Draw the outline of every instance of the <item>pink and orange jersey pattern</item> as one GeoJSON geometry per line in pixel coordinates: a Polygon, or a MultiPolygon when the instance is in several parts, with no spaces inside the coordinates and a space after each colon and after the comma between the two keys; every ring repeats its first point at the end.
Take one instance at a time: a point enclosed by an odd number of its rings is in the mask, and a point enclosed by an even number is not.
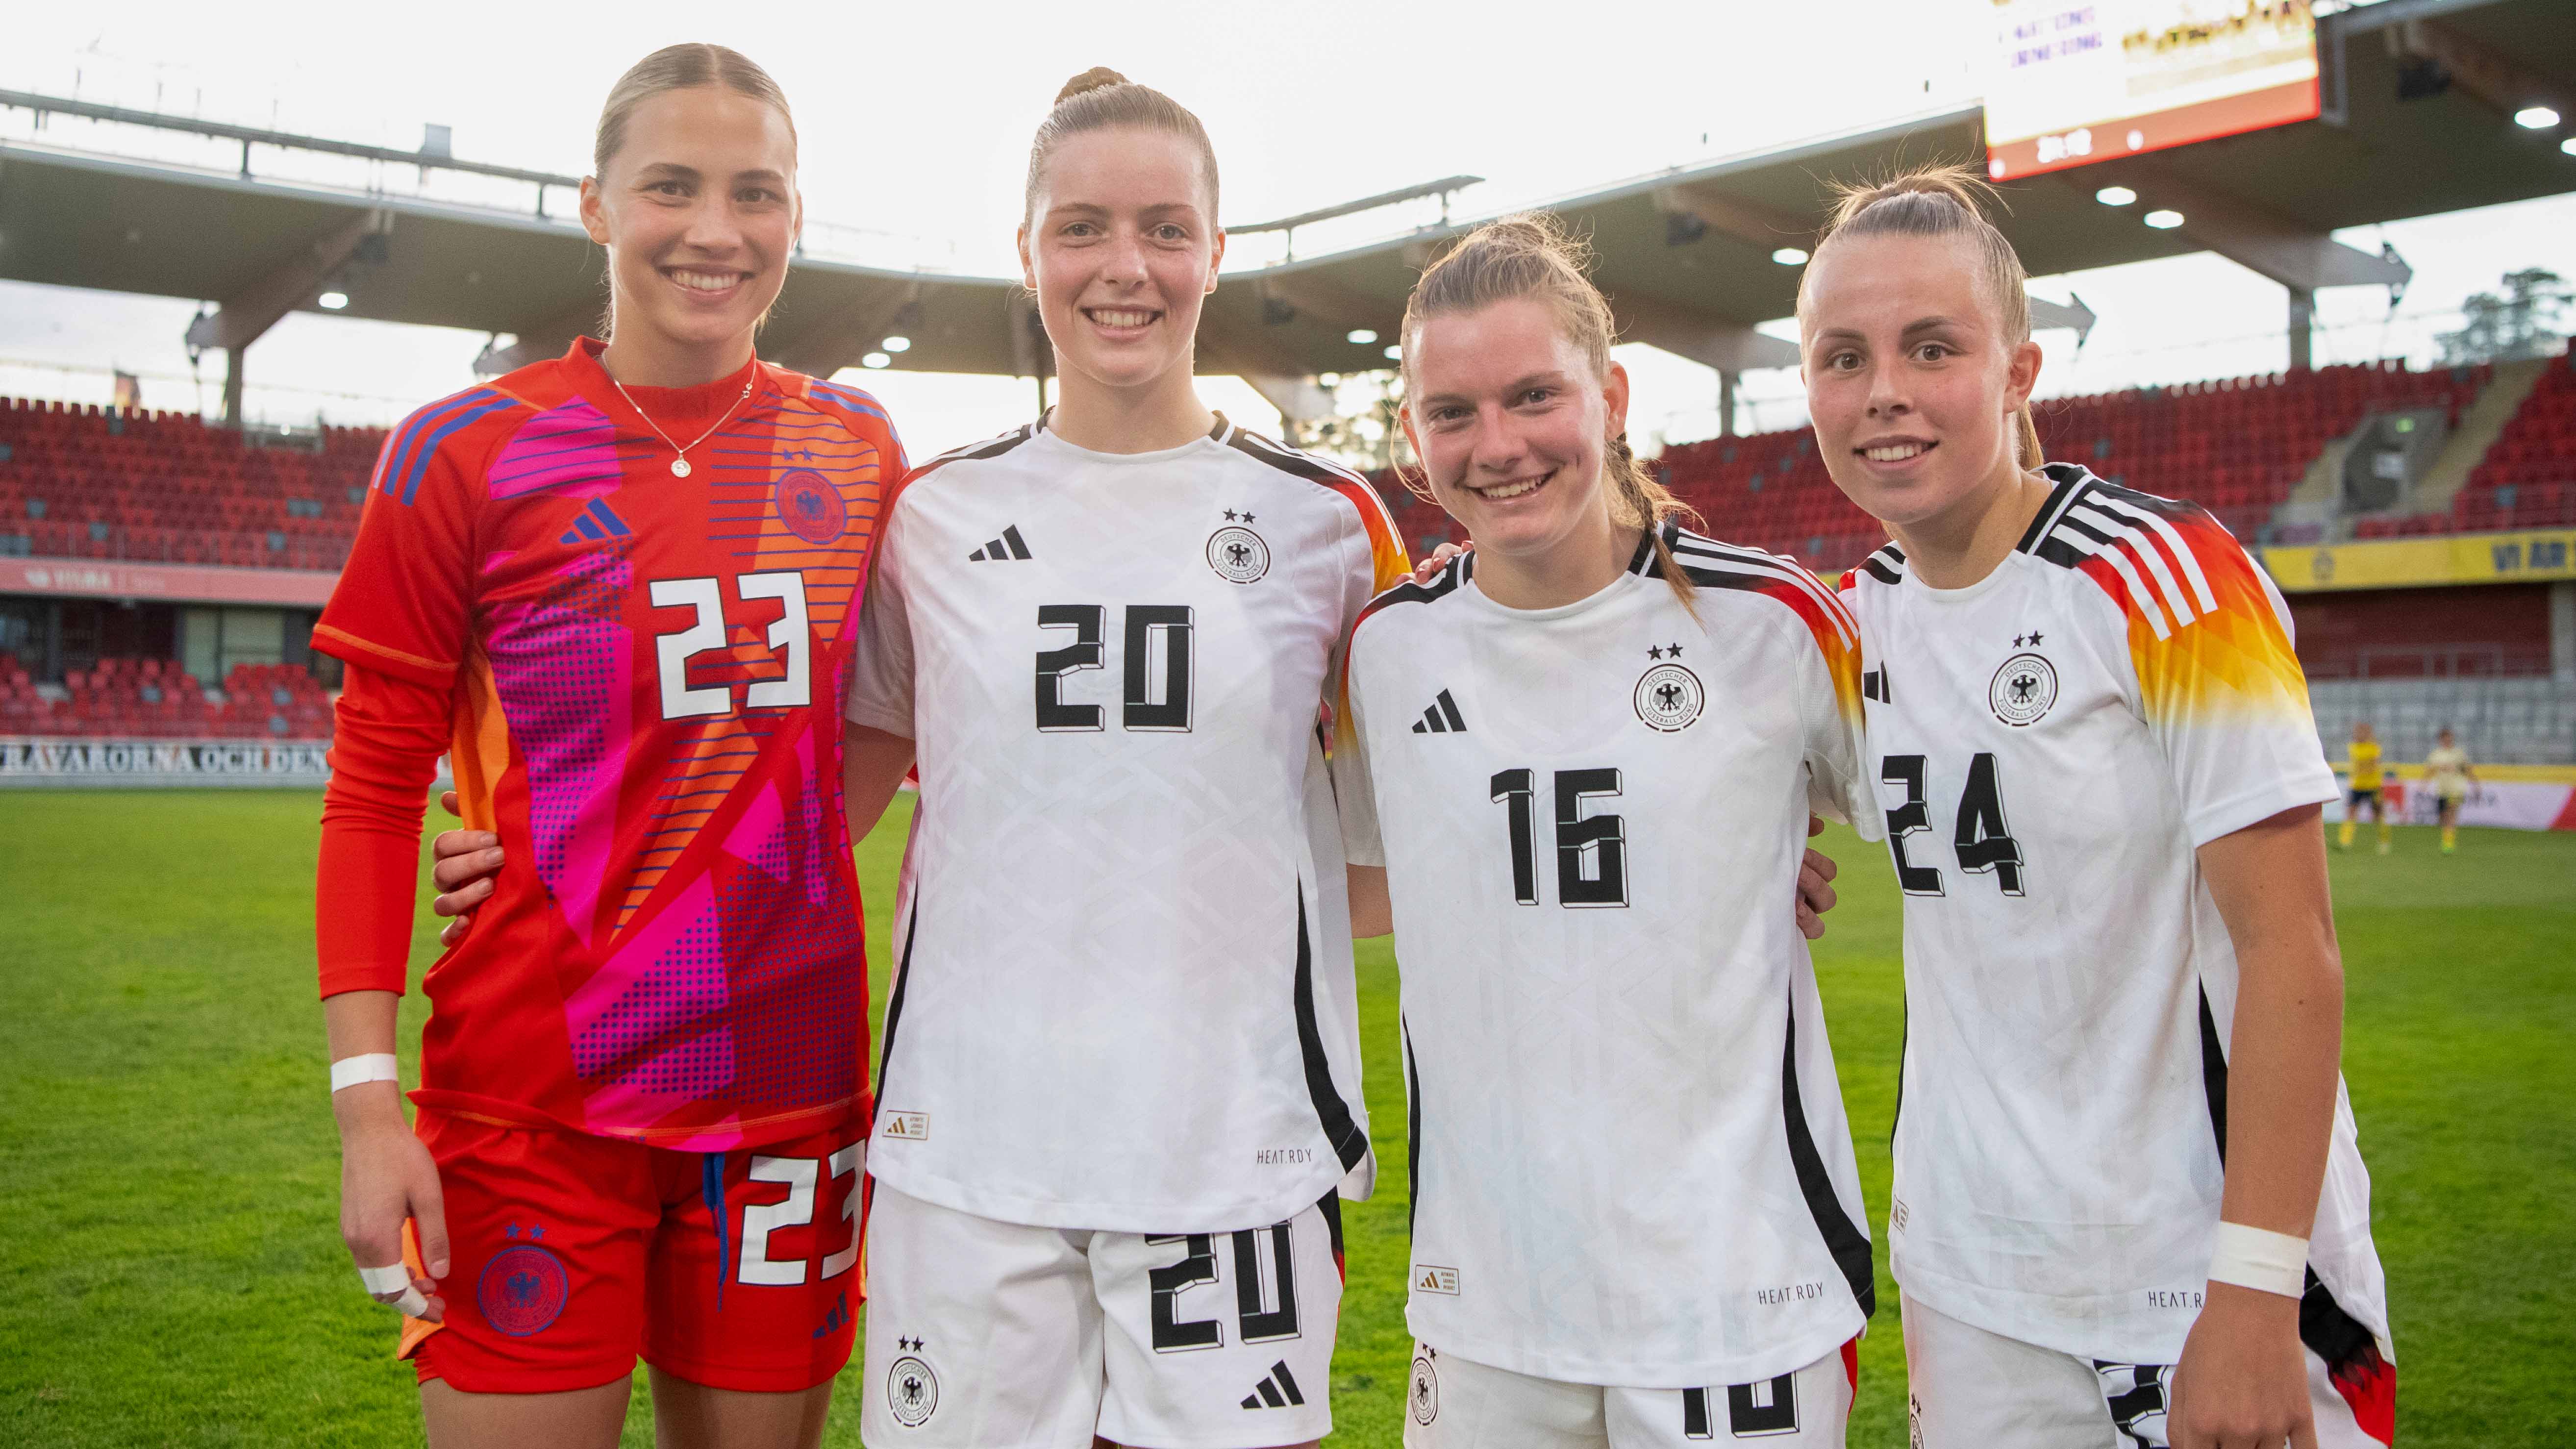
{"type": "Polygon", "coordinates": [[[618,390],[586,339],[566,353],[421,409],[387,438],[348,567],[315,632],[315,648],[450,695],[453,772],[467,825],[499,832],[509,855],[470,936],[430,968],[420,1103],[526,1125],[555,1125],[677,1149],[721,1150],[815,1131],[864,1099],[867,1028],[863,929],[841,797],[839,699],[881,503],[905,465],[886,413],[867,395],[757,363],[706,388],[618,390]],[[683,441],[712,426],[681,477],[654,426],[683,441]]]}

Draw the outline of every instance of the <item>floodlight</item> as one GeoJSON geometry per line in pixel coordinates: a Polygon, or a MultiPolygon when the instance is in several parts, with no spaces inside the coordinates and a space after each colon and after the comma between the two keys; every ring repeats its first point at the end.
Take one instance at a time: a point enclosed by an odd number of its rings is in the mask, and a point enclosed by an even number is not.
{"type": "Polygon", "coordinates": [[[1372,329],[1361,328],[1352,330],[1347,335],[1346,341],[1355,345],[1366,345],[1375,343],[1379,335],[1372,329]]]}
{"type": "Polygon", "coordinates": [[[2182,213],[2168,209],[2160,209],[2146,213],[2142,220],[2148,227],[2163,230],[2178,228],[2184,224],[2185,218],[2182,213]]]}
{"type": "Polygon", "coordinates": [[[345,292],[335,290],[323,292],[318,299],[319,306],[327,310],[341,310],[347,307],[349,299],[345,292]]]}
{"type": "Polygon", "coordinates": [[[1805,250],[1793,247],[1784,247],[1775,250],[1771,255],[1771,259],[1778,264],[1786,266],[1797,266],[1809,261],[1809,253],[1805,250]]]}
{"type": "Polygon", "coordinates": [[[2518,111],[2513,118],[2517,124],[2527,129],[2542,130],[2554,127],[2560,122],[2560,114],[2552,108],[2544,105],[2535,105],[2518,111]]]}
{"type": "Polygon", "coordinates": [[[2106,206],[2123,207],[2135,203],[2139,197],[2135,191],[2127,187],[2114,185],[2102,188],[2096,192],[2096,201],[2106,206]]]}
{"type": "Polygon", "coordinates": [[[2565,154],[2576,156],[2576,137],[2571,137],[2561,142],[2560,149],[2565,154]]]}
{"type": "Polygon", "coordinates": [[[901,353],[907,351],[912,344],[908,337],[900,335],[889,335],[882,340],[881,349],[888,353],[901,353]]]}
{"type": "Polygon", "coordinates": [[[1336,388],[1341,384],[1341,376],[1337,373],[1328,372],[1320,374],[1317,378],[1318,385],[1326,389],[1336,388]]]}
{"type": "Polygon", "coordinates": [[[887,353],[880,351],[871,351],[862,358],[862,365],[871,369],[881,369],[889,366],[892,359],[887,353]]]}
{"type": "Polygon", "coordinates": [[[1402,356],[1402,348],[1397,345],[1389,345],[1384,350],[1383,354],[1387,360],[1400,361],[1402,356]]]}

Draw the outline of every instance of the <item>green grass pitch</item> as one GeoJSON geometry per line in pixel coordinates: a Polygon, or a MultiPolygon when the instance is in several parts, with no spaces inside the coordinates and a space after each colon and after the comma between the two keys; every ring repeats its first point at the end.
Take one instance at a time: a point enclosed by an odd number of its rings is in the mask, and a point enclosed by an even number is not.
{"type": "MultiPolygon", "coordinates": [[[[311,966],[310,901],[318,797],[306,792],[6,795],[13,824],[0,837],[0,1394],[0,1445],[403,1445],[420,1439],[411,1372],[388,1359],[392,1321],[360,1295],[335,1229],[337,1172],[311,966]]],[[[2466,831],[2459,856],[2438,857],[2431,830],[2400,829],[2397,854],[2333,856],[2349,1005],[2345,1067],[2375,1183],[2375,1226],[2391,1283],[2400,1363],[2402,1443],[2421,1447],[2576,1443],[2576,1216],[2576,1064],[2576,837],[2466,831]]],[[[1405,1244],[1403,1107],[1394,1051],[1397,978],[1383,942],[1360,954],[1369,1097],[1384,1164],[1378,1199],[1350,1210],[1349,1282],[1334,1379],[1339,1445],[1396,1446],[1410,1353],[1401,1317],[1405,1244]]],[[[1874,1225],[1883,1221],[1899,1027],[1898,901],[1882,854],[1838,833],[1829,843],[1847,865],[1845,901],[1817,958],[1874,1225]]],[[[1903,1356],[1882,1252],[1881,1308],[1865,1346],[1854,1445],[1903,1444],[1903,1356]]],[[[859,851],[880,964],[904,806],[859,851]]],[[[860,1376],[854,1367],[840,1384],[829,1442],[855,1445],[860,1376]]],[[[649,1409],[640,1391],[626,1442],[650,1445],[649,1409]]],[[[425,912],[416,960],[432,954],[425,912]]]]}

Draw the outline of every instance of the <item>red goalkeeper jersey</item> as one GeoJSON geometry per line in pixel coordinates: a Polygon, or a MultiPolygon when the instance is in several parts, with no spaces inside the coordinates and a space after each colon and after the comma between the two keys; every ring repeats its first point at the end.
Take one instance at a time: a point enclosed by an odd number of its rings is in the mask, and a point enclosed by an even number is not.
{"type": "MultiPolygon", "coordinates": [[[[565,354],[420,409],[386,440],[348,566],[314,633],[315,648],[446,697],[450,756],[467,825],[500,833],[508,859],[467,940],[430,967],[420,1103],[698,1151],[788,1138],[838,1118],[864,1092],[867,1027],[863,929],[841,798],[839,700],[881,499],[905,467],[887,414],[867,395],[757,363],[704,388],[618,390],[585,339],[565,354]],[[655,428],[689,444],[685,477],[655,428]]],[[[334,959],[326,898],[322,990],[402,989],[401,959],[334,959]]]]}

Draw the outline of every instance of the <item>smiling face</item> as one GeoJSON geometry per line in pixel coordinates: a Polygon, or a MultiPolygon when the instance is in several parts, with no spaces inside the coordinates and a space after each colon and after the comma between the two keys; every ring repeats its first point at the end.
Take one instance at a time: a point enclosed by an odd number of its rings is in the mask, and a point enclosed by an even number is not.
{"type": "Polygon", "coordinates": [[[1063,139],[1052,153],[1018,240],[1025,282],[1038,296],[1040,314],[1064,371],[1115,390],[1190,379],[1195,331],[1204,297],[1214,290],[1225,243],[1211,212],[1210,190],[1194,145],[1182,136],[1155,129],[1120,126],[1079,133],[1063,139]]]}
{"type": "Polygon", "coordinates": [[[1833,481],[1864,511],[1898,529],[1926,522],[1981,499],[2019,476],[2017,418],[2037,380],[2041,354],[2036,344],[2007,335],[1998,308],[1979,283],[1980,258],[1968,237],[1865,236],[1832,241],[1810,263],[1800,313],[1803,375],[1818,443],[1833,481]]]}
{"type": "Polygon", "coordinates": [[[1402,416],[1407,437],[1425,466],[1436,501],[1465,527],[1480,552],[1554,572],[1547,561],[1567,549],[1586,561],[1607,551],[1616,529],[1605,484],[1606,440],[1624,430],[1629,385],[1624,369],[1614,361],[1601,377],[1545,301],[1527,296],[1498,301],[1471,312],[1433,314],[1418,324],[1404,347],[1410,396],[1402,416]]]}
{"type": "Polygon", "coordinates": [[[615,322],[612,350],[637,358],[641,380],[666,384],[712,380],[748,358],[753,331],[780,291],[801,220],[801,201],[794,187],[795,148],[789,121],[776,107],[720,86],[701,86],[662,92],[636,104],[603,175],[583,181],[580,213],[587,233],[610,252],[615,322]],[[707,366],[717,367],[703,378],[685,375],[707,366]]]}

